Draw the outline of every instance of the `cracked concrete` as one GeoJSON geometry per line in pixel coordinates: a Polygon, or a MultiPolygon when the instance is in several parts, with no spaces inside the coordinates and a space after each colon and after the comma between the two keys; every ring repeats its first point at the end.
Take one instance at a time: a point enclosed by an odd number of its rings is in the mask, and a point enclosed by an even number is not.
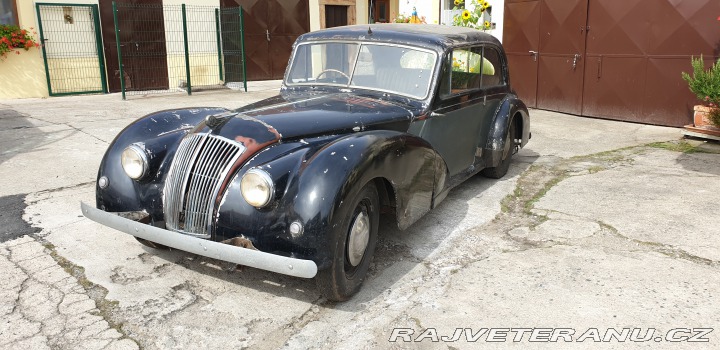
{"type": "MultiPolygon", "coordinates": [[[[94,202],[94,176],[107,143],[134,118],[159,109],[186,106],[238,106],[273,94],[272,89],[245,94],[217,92],[180,96],[154,96],[120,101],[117,95],[2,101],[0,108],[0,140],[6,151],[0,154],[0,195],[25,197],[24,220],[38,230],[34,234],[0,243],[0,274],[6,282],[1,289],[0,309],[5,316],[0,331],[0,347],[27,348],[256,348],[260,349],[455,348],[548,348],[538,343],[388,343],[393,327],[408,327],[418,333],[430,327],[447,336],[456,328],[507,327],[572,327],[581,332],[589,328],[655,328],[662,333],[672,328],[715,328],[708,343],[608,343],[609,348],[716,348],[720,340],[720,304],[713,299],[720,291],[720,224],[715,206],[720,179],[720,156],[717,145],[679,143],[680,133],[675,129],[582,118],[532,110],[533,140],[516,155],[508,176],[498,181],[476,177],[450,192],[443,204],[404,232],[382,221],[376,255],[361,293],[346,303],[331,303],[319,297],[314,282],[247,268],[238,271],[231,265],[177,251],[154,250],[138,244],[132,237],[96,224],[80,216],[78,201],[94,202]]],[[[598,343],[553,343],[552,348],[595,349],[598,343]]]]}
{"type": "Polygon", "coordinates": [[[138,349],[137,344],[110,326],[99,313],[95,303],[87,294],[85,289],[53,259],[45,247],[35,239],[27,236],[0,244],[0,277],[3,281],[1,310],[4,319],[0,324],[0,347],[8,348],[59,349],[138,349]]]}

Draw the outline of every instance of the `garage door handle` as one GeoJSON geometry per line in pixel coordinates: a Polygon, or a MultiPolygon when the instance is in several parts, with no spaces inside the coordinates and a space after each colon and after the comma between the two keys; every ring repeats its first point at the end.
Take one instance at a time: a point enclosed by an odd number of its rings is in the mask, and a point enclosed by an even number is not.
{"type": "Polygon", "coordinates": [[[270,41],[270,37],[269,30],[266,30],[266,38],[268,42],[270,41]]]}
{"type": "Polygon", "coordinates": [[[534,56],[533,57],[533,60],[536,61],[537,61],[538,52],[536,51],[529,51],[530,55],[534,56]]]}
{"type": "Polygon", "coordinates": [[[572,68],[575,69],[577,65],[577,63],[581,56],[580,54],[575,54],[574,57],[573,61],[572,68]]]}

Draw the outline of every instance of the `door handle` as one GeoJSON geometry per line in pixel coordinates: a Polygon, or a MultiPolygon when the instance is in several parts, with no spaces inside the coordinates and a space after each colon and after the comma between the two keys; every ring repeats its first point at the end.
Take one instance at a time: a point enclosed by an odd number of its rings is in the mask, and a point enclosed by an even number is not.
{"type": "Polygon", "coordinates": [[[575,54],[573,59],[573,63],[572,66],[573,70],[576,68],[578,60],[582,57],[581,56],[580,54],[575,54]]]}
{"type": "Polygon", "coordinates": [[[537,61],[538,52],[536,51],[529,51],[530,55],[533,56],[533,61],[537,61]]]}
{"type": "Polygon", "coordinates": [[[270,37],[269,30],[266,29],[266,39],[269,43],[270,40],[270,37]]]}

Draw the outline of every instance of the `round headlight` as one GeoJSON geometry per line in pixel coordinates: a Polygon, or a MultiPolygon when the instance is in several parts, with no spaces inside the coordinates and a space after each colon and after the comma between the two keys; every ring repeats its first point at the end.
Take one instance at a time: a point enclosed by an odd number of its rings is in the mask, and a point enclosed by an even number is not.
{"type": "Polygon", "coordinates": [[[241,192],[245,200],[251,205],[257,208],[261,208],[267,205],[271,201],[274,190],[274,185],[270,176],[266,171],[258,169],[251,169],[241,178],[241,192]]]}
{"type": "Polygon", "coordinates": [[[148,165],[147,158],[144,151],[136,145],[130,145],[122,152],[121,159],[122,166],[126,174],[132,179],[137,180],[143,177],[147,171],[148,165]]]}

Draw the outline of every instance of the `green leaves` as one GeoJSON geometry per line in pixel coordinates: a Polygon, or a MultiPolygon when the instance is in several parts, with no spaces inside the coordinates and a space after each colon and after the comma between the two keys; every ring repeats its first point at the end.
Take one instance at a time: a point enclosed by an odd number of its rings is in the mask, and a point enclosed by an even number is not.
{"type": "Polygon", "coordinates": [[[688,82],[689,88],[697,97],[701,101],[713,107],[720,105],[720,59],[707,70],[705,70],[703,58],[701,54],[700,58],[691,58],[691,65],[693,69],[692,76],[688,73],[682,72],[682,78],[688,82]]]}

